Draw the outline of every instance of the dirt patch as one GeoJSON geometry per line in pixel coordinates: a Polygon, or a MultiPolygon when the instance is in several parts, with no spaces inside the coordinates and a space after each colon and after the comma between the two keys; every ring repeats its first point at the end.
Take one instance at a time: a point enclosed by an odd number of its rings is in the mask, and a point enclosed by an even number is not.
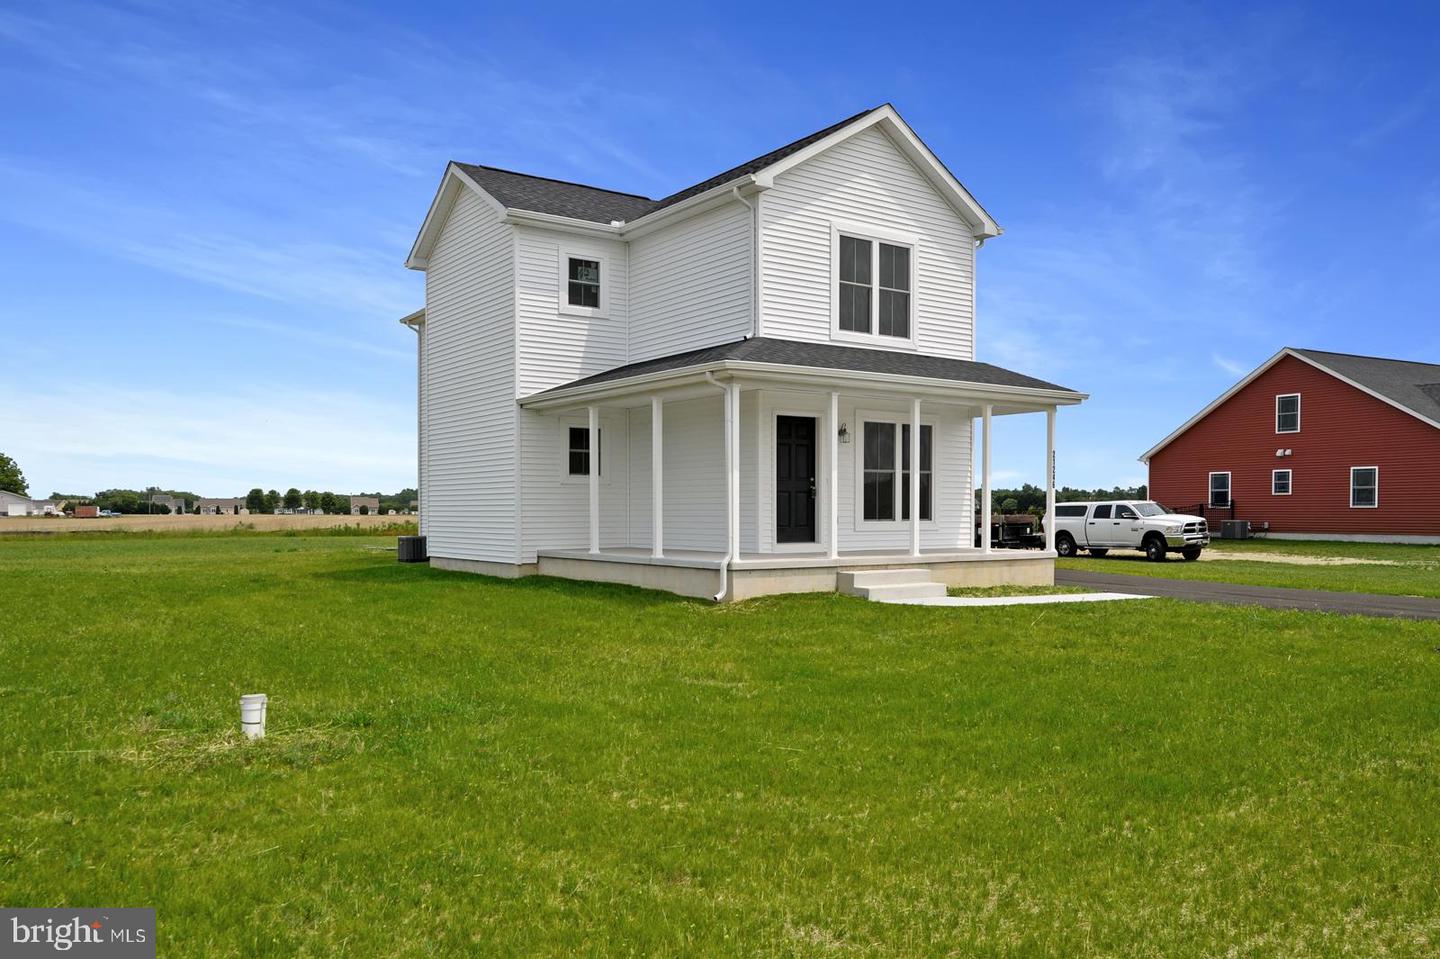
{"type": "Polygon", "coordinates": [[[1230,560],[1262,562],[1309,566],[1353,566],[1358,565],[1403,566],[1418,565],[1415,563],[1391,560],[1350,557],[1338,557],[1266,552],[1227,552],[1211,548],[1202,553],[1202,560],[1230,560]]]}

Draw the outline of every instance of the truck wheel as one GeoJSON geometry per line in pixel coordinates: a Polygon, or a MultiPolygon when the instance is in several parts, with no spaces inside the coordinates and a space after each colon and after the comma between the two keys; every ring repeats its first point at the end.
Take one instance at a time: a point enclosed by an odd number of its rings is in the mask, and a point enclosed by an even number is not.
{"type": "Polygon", "coordinates": [[[1062,533],[1057,534],[1055,545],[1056,552],[1059,557],[1066,558],[1075,556],[1077,549],[1074,539],[1067,533],[1062,533]]]}
{"type": "Polygon", "coordinates": [[[1202,551],[1201,547],[1194,547],[1192,548],[1187,548],[1182,551],[1182,556],[1185,561],[1193,562],[1200,558],[1202,551]]]}
{"type": "Polygon", "coordinates": [[[1108,554],[1109,550],[1108,548],[1095,548],[1091,547],[1088,551],[1091,557],[1102,558],[1108,554]]]}
{"type": "Polygon", "coordinates": [[[1144,549],[1147,560],[1154,562],[1163,562],[1166,558],[1166,545],[1164,540],[1157,535],[1152,535],[1147,537],[1144,543],[1144,549]]]}

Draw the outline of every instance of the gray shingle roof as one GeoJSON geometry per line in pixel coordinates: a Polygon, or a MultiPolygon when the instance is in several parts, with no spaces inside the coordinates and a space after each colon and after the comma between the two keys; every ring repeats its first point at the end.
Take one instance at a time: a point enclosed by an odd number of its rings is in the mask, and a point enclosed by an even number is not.
{"type": "Polygon", "coordinates": [[[541,395],[575,387],[688,368],[716,365],[724,361],[732,361],[914,377],[996,386],[1071,392],[1067,388],[989,364],[904,352],[818,343],[808,343],[765,337],[757,337],[625,365],[544,391],[541,395]]]}
{"type": "Polygon", "coordinates": [[[1292,348],[1294,352],[1432,421],[1440,422],[1440,365],[1410,361],[1292,348]]]}
{"type": "Polygon", "coordinates": [[[525,174],[493,167],[451,161],[506,207],[528,211],[558,215],[607,224],[616,221],[629,222],[734,180],[759,171],[799,151],[880,108],[875,106],[659,200],[580,184],[525,174]]]}

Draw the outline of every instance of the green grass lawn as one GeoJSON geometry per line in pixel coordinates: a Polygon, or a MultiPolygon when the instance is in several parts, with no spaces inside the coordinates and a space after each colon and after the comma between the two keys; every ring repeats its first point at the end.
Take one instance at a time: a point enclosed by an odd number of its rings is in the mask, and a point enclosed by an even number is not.
{"type": "Polygon", "coordinates": [[[784,597],[723,608],[625,588],[535,579],[506,582],[397,564],[364,538],[256,537],[0,541],[0,904],[156,906],[163,956],[779,955],[1004,956],[1423,956],[1440,949],[1440,652],[1440,626],[1166,601],[968,610],[880,605],[833,595],[784,597]],[[236,739],[238,694],[270,693],[270,738],[251,745],[236,739]]]}
{"type": "Polygon", "coordinates": [[[1387,560],[1404,565],[1367,565],[1313,566],[1254,560],[1209,559],[1188,563],[1173,554],[1163,563],[1151,563],[1139,552],[1121,549],[1099,558],[1084,555],[1057,561],[1057,567],[1105,573],[1129,574],[1263,586],[1440,598],[1440,547],[1341,543],[1299,543],[1291,541],[1216,541],[1212,547],[1221,552],[1284,553],[1297,556],[1346,557],[1387,560]]]}

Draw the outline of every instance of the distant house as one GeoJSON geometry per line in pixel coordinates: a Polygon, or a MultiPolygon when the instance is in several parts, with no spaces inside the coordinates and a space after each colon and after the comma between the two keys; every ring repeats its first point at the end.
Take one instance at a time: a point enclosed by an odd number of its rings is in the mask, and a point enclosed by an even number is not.
{"type": "Polygon", "coordinates": [[[164,494],[156,494],[148,498],[148,502],[155,506],[166,506],[172,514],[183,514],[185,511],[185,502],[183,498],[176,497],[164,494]]]}
{"type": "Polygon", "coordinates": [[[0,515],[19,517],[28,516],[54,515],[56,511],[56,506],[54,502],[49,500],[33,500],[26,496],[13,492],[0,490],[0,515]]]}
{"type": "Polygon", "coordinates": [[[248,513],[245,498],[202,498],[197,501],[196,508],[198,513],[202,515],[240,515],[248,513]]]}
{"type": "Polygon", "coordinates": [[[1149,465],[1150,497],[1180,510],[1201,503],[1211,517],[1249,520],[1253,528],[1278,538],[1339,539],[1410,542],[1440,542],[1440,502],[1435,495],[1440,467],[1440,365],[1285,347],[1141,457],[1149,465]]]}
{"type": "Polygon", "coordinates": [[[360,515],[364,506],[366,514],[373,515],[379,514],[380,510],[379,500],[378,496],[349,496],[351,515],[360,515]]]}

